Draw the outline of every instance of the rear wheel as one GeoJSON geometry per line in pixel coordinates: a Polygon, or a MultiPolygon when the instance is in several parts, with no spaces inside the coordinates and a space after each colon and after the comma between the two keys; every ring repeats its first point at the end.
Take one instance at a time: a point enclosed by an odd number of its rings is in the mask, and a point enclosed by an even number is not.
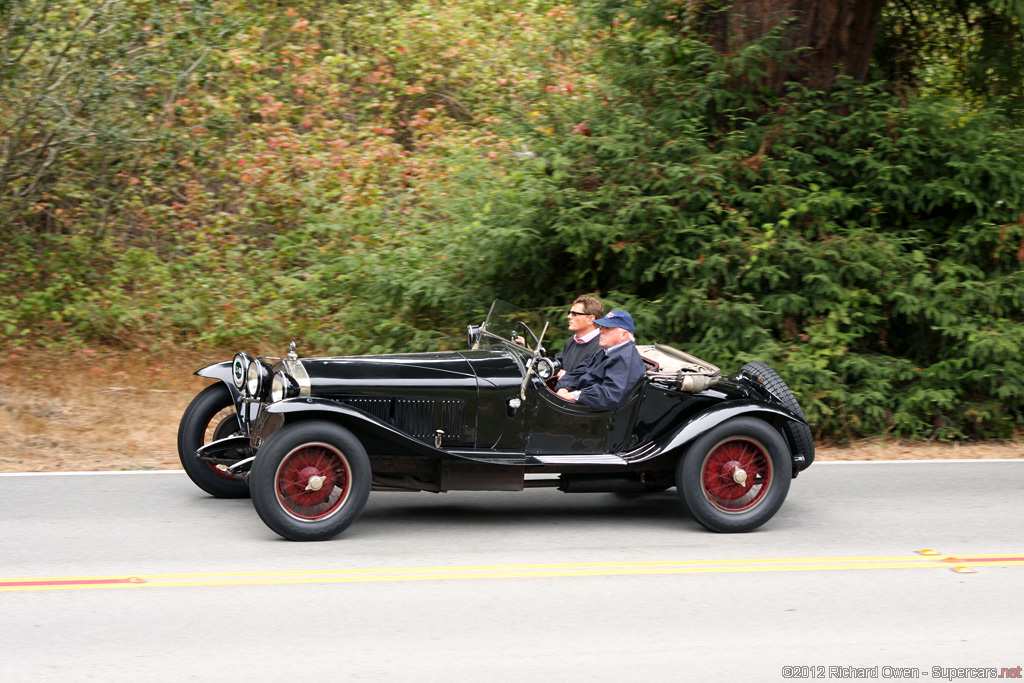
{"type": "Polygon", "coordinates": [[[330,422],[313,421],[299,423],[279,429],[261,447],[253,465],[249,479],[254,507],[261,518],[273,531],[290,540],[301,541],[327,540],[342,532],[357,519],[366,504],[371,489],[371,468],[366,452],[359,441],[349,430],[330,422]]]}
{"type": "Polygon", "coordinates": [[[746,532],[757,528],[769,520],[779,510],[787,495],[792,475],[791,453],[784,438],[771,426],[762,420],[751,417],[738,417],[719,424],[694,441],[677,467],[677,488],[682,502],[701,525],[715,532],[746,532]]]}
{"type": "Polygon", "coordinates": [[[218,498],[237,498],[249,496],[249,489],[241,475],[233,475],[197,458],[194,452],[203,445],[239,432],[239,422],[229,390],[222,382],[207,387],[196,396],[185,411],[179,426],[177,442],[180,461],[189,478],[201,489],[218,498]]]}

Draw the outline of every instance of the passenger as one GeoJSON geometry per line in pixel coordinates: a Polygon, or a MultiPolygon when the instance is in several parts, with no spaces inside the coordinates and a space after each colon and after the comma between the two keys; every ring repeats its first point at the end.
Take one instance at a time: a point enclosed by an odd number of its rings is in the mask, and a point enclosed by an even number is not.
{"type": "Polygon", "coordinates": [[[599,327],[595,324],[595,320],[603,316],[603,304],[596,298],[589,295],[581,295],[574,300],[567,315],[568,321],[568,330],[574,333],[565,343],[563,349],[555,355],[561,366],[559,377],[574,369],[581,363],[595,354],[600,350],[599,339],[599,327]]]}
{"type": "Polygon", "coordinates": [[[599,329],[599,344],[604,351],[597,353],[563,376],[556,385],[556,392],[561,398],[603,410],[611,410],[618,406],[647,371],[634,342],[634,324],[629,312],[614,309],[607,316],[594,320],[599,329]]]}

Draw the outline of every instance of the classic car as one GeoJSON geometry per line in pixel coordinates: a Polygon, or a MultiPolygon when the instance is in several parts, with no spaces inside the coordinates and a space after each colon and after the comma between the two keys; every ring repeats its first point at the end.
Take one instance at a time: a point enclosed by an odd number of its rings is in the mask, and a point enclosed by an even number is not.
{"type": "Polygon", "coordinates": [[[536,315],[496,300],[482,324],[469,326],[467,350],[405,354],[299,358],[294,343],[284,358],[253,357],[244,353],[194,373],[218,381],[201,391],[186,409],[178,431],[179,457],[193,483],[216,498],[250,496],[258,515],[275,533],[292,540],[328,540],[357,520],[372,491],[522,490],[537,487],[556,487],[565,492],[615,492],[645,494],[675,487],[682,504],[697,522],[715,532],[747,532],[763,525],[781,508],[792,480],[814,460],[814,443],[803,412],[785,382],[765,362],[748,363],[733,375],[673,347],[659,344],[637,346],[649,370],[615,410],[599,410],[560,398],[552,389],[560,365],[543,347],[548,325],[536,315]]]}

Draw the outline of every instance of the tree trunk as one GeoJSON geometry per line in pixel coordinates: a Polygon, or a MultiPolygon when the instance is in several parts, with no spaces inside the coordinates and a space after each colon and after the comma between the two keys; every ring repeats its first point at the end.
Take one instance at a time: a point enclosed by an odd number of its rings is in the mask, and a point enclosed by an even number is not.
{"type": "Polygon", "coordinates": [[[867,77],[872,49],[877,32],[879,10],[885,0],[732,0],[731,8],[706,14],[705,27],[712,36],[712,45],[720,52],[728,52],[764,35],[781,22],[790,19],[796,20],[783,29],[782,49],[811,48],[794,55],[795,62],[788,65],[768,63],[768,86],[780,91],[785,81],[806,81],[811,87],[829,87],[840,72],[862,81],[867,77]]]}

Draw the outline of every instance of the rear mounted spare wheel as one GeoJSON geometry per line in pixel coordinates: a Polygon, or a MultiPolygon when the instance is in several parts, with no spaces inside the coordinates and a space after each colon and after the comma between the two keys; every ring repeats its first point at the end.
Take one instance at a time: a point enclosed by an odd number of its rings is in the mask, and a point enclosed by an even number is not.
{"type": "MultiPolygon", "coordinates": [[[[763,384],[771,393],[779,398],[785,406],[802,418],[807,419],[791,390],[774,369],[766,363],[758,361],[746,364],[741,368],[740,372],[763,379],[763,384]]],[[[804,462],[799,471],[805,470],[813,461],[815,456],[815,449],[810,427],[804,424],[787,421],[783,429],[794,449],[794,453],[804,455],[804,462]]]]}

